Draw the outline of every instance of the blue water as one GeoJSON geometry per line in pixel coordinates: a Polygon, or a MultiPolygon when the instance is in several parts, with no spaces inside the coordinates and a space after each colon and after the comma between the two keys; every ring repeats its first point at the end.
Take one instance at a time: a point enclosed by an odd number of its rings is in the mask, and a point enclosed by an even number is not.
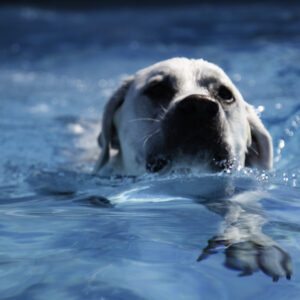
{"type": "MultiPolygon", "coordinates": [[[[300,6],[272,5],[229,6],[218,4],[175,8],[108,9],[101,11],[52,11],[26,7],[0,8],[0,127],[1,131],[0,184],[0,299],[34,299],[296,299],[300,299],[300,102],[299,89],[300,67],[300,6]],[[243,170],[234,174],[204,174],[174,175],[169,177],[143,176],[139,178],[103,178],[92,176],[91,171],[99,151],[96,141],[103,107],[110,94],[123,77],[160,60],[175,56],[204,58],[222,66],[241,91],[245,99],[257,108],[263,121],[273,137],[275,163],[273,172],[260,172],[256,170],[243,170]],[[230,238],[236,254],[244,253],[239,247],[247,246],[245,259],[263,259],[263,264],[250,276],[240,276],[243,270],[233,270],[224,264],[228,256],[228,245],[219,245],[212,254],[202,260],[196,261],[212,237],[230,238]],[[282,263],[282,252],[294,270],[289,281],[283,276],[273,283],[274,268],[282,263]],[[252,248],[259,239],[262,244],[271,241],[271,248],[260,249],[259,253],[252,248]],[[239,240],[234,234],[235,229],[254,229],[239,240]]],[[[243,255],[237,257],[243,262],[243,255]]]]}

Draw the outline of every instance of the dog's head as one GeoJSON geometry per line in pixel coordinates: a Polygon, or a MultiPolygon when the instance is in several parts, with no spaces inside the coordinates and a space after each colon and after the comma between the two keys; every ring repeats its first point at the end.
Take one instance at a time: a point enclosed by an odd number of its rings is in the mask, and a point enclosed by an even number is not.
{"type": "Polygon", "coordinates": [[[116,90],[107,104],[103,116],[102,131],[99,137],[99,144],[102,149],[102,153],[94,171],[100,170],[109,161],[111,148],[118,150],[116,164],[117,172],[134,175],[143,173],[147,171],[155,172],[177,166],[186,168],[199,167],[214,171],[226,168],[232,165],[256,167],[263,169],[272,169],[272,157],[273,153],[271,137],[256,114],[252,106],[245,102],[240,93],[222,69],[211,63],[201,60],[191,60],[184,58],[175,58],[158,63],[140,71],[133,76],[124,80],[120,87],[116,90]]]}

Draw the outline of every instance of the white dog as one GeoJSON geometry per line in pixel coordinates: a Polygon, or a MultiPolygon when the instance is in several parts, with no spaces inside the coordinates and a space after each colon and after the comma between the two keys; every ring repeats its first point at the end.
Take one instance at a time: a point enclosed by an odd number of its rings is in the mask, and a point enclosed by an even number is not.
{"type": "MultiPolygon", "coordinates": [[[[264,169],[272,169],[273,153],[271,137],[256,114],[252,106],[245,102],[238,90],[222,70],[214,64],[201,60],[192,60],[184,58],[174,58],[156,64],[138,72],[133,76],[124,80],[111,97],[105,108],[102,123],[102,131],[98,139],[102,151],[95,167],[95,172],[100,171],[102,175],[138,175],[148,172],[165,172],[176,169],[183,170],[194,169],[208,171],[219,171],[227,168],[248,166],[264,169]],[[112,156],[113,149],[117,153],[112,156]]],[[[214,253],[213,249],[220,245],[226,246],[226,266],[241,271],[240,275],[249,275],[260,269],[276,281],[283,276],[290,280],[292,272],[292,263],[290,255],[270,238],[262,233],[261,227],[266,221],[258,202],[262,196],[260,192],[248,190],[241,194],[233,193],[231,185],[226,178],[218,177],[205,182],[197,178],[197,182],[193,185],[190,179],[188,184],[192,184],[191,190],[196,194],[195,201],[199,198],[206,207],[224,217],[224,227],[222,232],[209,240],[198,260],[202,260],[214,253]],[[196,189],[203,186],[213,187],[214,192],[203,195],[196,189]],[[216,196],[220,186],[224,196],[216,196]]],[[[171,191],[180,194],[172,184],[169,190],[165,180],[161,186],[154,186],[161,193],[166,189],[169,196],[171,191]]],[[[184,183],[180,181],[180,191],[184,183]]]]}
{"type": "Polygon", "coordinates": [[[246,103],[238,90],[222,69],[215,65],[201,59],[174,58],[153,65],[138,72],[133,76],[126,79],[116,90],[105,107],[102,124],[102,130],[98,140],[102,151],[95,167],[95,172],[101,171],[101,174],[139,175],[147,172],[165,172],[178,168],[188,169],[193,168],[208,171],[219,171],[233,166],[240,167],[246,166],[267,169],[272,169],[273,152],[271,137],[256,114],[252,106],[246,103]],[[112,158],[112,149],[118,150],[112,158]]]}

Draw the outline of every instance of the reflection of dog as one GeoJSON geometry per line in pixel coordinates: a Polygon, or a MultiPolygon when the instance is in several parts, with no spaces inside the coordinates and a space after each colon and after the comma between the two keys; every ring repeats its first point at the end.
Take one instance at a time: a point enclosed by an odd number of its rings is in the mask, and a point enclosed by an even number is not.
{"type": "Polygon", "coordinates": [[[209,171],[217,171],[232,166],[247,166],[268,169],[272,168],[272,144],[270,136],[251,106],[244,101],[238,90],[222,70],[215,65],[202,60],[191,60],[184,58],[176,58],[163,61],[140,71],[133,76],[125,80],[112,96],[105,108],[99,141],[102,151],[95,168],[95,172],[100,170],[104,174],[116,174],[139,175],[148,171],[152,172],[165,171],[171,168],[181,167],[188,168],[194,166],[209,171]],[[114,158],[110,158],[110,149],[116,149],[118,152],[114,158]]]}
{"type": "Polygon", "coordinates": [[[262,227],[267,221],[263,214],[263,211],[258,201],[264,196],[261,191],[248,191],[243,193],[234,195],[228,199],[222,199],[219,204],[217,200],[207,201],[205,205],[211,210],[224,216],[224,226],[222,234],[215,236],[209,240],[207,247],[203,251],[197,261],[201,261],[210,255],[216,253],[214,249],[220,246],[226,246],[225,255],[226,257],[225,266],[229,268],[241,271],[240,276],[246,276],[261,270],[275,281],[282,277],[291,278],[292,272],[292,260],[289,254],[273,240],[262,232],[262,227]]]}
{"type": "MultiPolygon", "coordinates": [[[[170,199],[182,201],[194,201],[204,206],[209,210],[222,217],[221,226],[209,238],[206,245],[197,261],[201,261],[211,256],[212,260],[215,253],[225,253],[225,267],[240,271],[239,276],[250,275],[261,270],[275,281],[282,277],[291,278],[292,274],[292,259],[288,252],[280,246],[269,236],[263,232],[263,227],[268,221],[266,214],[260,203],[262,199],[271,198],[268,192],[261,189],[256,180],[249,178],[242,178],[229,175],[217,176],[209,174],[194,176],[187,176],[178,174],[174,177],[165,177],[149,180],[143,180],[124,186],[124,191],[113,198],[125,201],[145,201],[155,199],[155,201],[170,199]],[[215,251],[219,246],[222,251],[215,251]]],[[[205,211],[200,224],[205,224],[201,231],[205,237],[215,225],[216,219],[205,219],[205,211]]],[[[196,214],[197,206],[192,206],[196,214]]],[[[185,209],[183,215],[188,215],[185,209]]]]}

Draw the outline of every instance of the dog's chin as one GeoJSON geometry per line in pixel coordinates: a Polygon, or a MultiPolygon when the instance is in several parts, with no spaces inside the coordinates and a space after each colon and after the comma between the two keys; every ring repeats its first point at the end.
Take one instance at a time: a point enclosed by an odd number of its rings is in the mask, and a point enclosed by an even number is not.
{"type": "Polygon", "coordinates": [[[146,166],[147,171],[151,173],[165,174],[170,173],[208,173],[225,172],[229,171],[235,167],[235,161],[233,157],[229,152],[224,150],[219,153],[214,155],[206,153],[191,155],[177,154],[179,155],[162,154],[152,155],[147,159],[146,166]]]}
{"type": "Polygon", "coordinates": [[[171,158],[167,156],[169,155],[156,154],[158,155],[152,155],[147,159],[146,166],[146,170],[151,173],[165,173],[170,170],[170,168],[172,164],[171,158]]]}

